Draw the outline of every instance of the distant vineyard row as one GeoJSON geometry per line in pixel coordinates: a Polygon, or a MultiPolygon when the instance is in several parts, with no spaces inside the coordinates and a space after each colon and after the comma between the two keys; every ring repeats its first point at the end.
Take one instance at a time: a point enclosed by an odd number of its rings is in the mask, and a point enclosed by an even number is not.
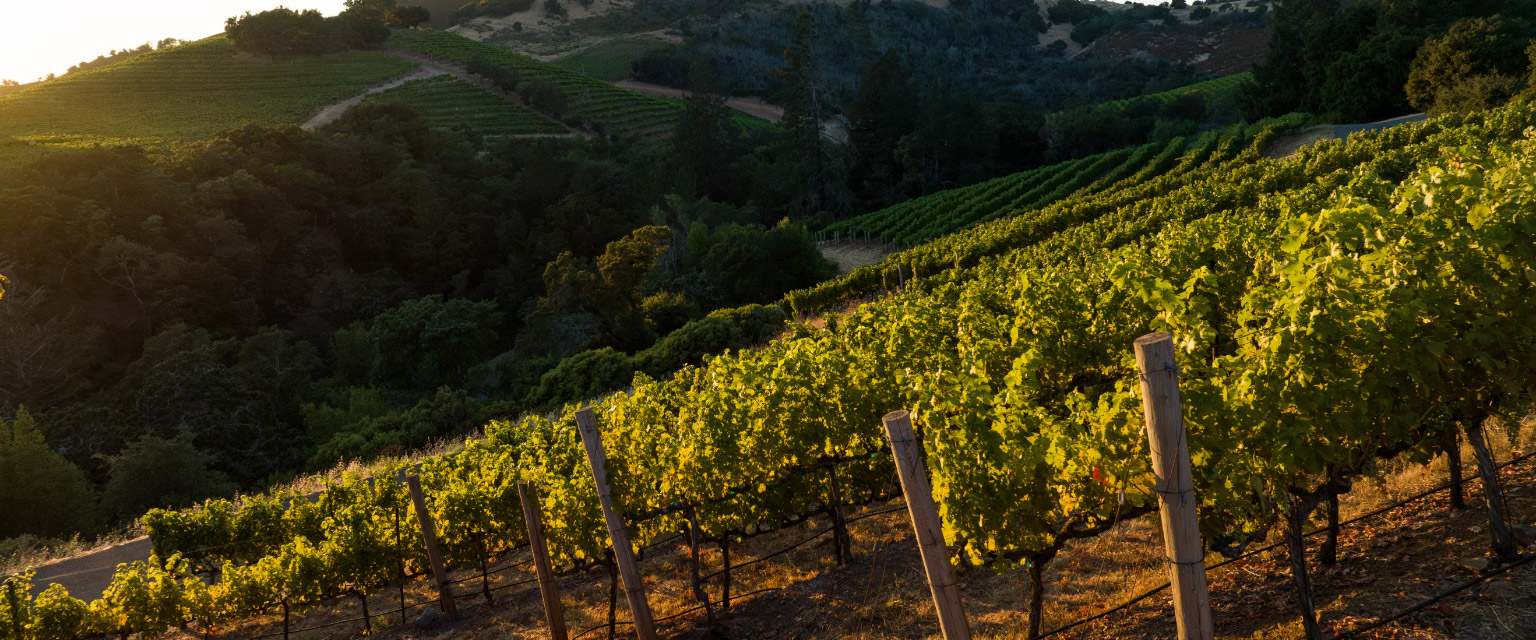
{"type": "MultiPolygon", "coordinates": [[[[1117,219],[1134,205],[1142,204],[1150,196],[1168,193],[1210,179],[1211,174],[1257,161],[1274,137],[1309,120],[1306,114],[1296,114],[1283,118],[1236,126],[1216,136],[1199,139],[1175,167],[1160,174],[1126,179],[1094,189],[1088,189],[1055,202],[1027,208],[1004,209],[987,219],[891,256],[879,263],[855,269],[852,273],[811,288],[787,293],[783,302],[791,311],[811,315],[850,300],[866,297],[914,273],[925,276],[966,269],[1089,223],[1099,224],[1105,219],[1117,219]]],[[[1075,170],[1084,161],[1103,166],[1115,158],[1139,155],[1136,150],[1123,150],[1068,163],[1075,170]]],[[[949,208],[934,207],[919,210],[923,220],[936,225],[948,224],[949,208]]],[[[865,216],[885,215],[894,217],[902,205],[865,216]]],[[[985,183],[967,189],[983,188],[969,193],[974,197],[996,184],[985,183]]],[[[1053,176],[1067,171],[1058,165],[1053,176]]],[[[947,197],[946,192],[929,197],[936,199],[947,197]]]]}
{"type": "MultiPolygon", "coordinates": [[[[552,117],[570,122],[579,127],[624,136],[656,137],[667,135],[684,109],[680,101],[646,95],[613,86],[590,76],[451,33],[438,31],[396,32],[394,42],[415,53],[458,64],[467,64],[475,60],[500,66],[510,71],[532,93],[557,92],[560,98],[540,107],[540,100],[534,99],[535,108],[552,117]]],[[[737,117],[738,125],[751,129],[773,126],[766,121],[742,115],[737,117]]]]}
{"type": "Polygon", "coordinates": [[[539,114],[511,103],[501,97],[474,85],[446,76],[409,81],[401,86],[369,97],[368,101],[404,104],[419,112],[432,127],[442,129],[465,126],[482,135],[495,136],[542,134],[563,135],[568,132],[564,126],[539,114]]]}
{"type": "Polygon", "coordinates": [[[1243,126],[1239,125],[1222,132],[1208,132],[1192,142],[1180,137],[1166,142],[1119,150],[1009,175],[966,187],[940,192],[836,223],[826,230],[880,234],[893,242],[920,243],[953,233],[968,227],[1020,212],[1045,207],[1079,193],[1088,194],[1115,188],[1121,181],[1131,185],[1165,174],[1179,175],[1209,163],[1225,162],[1241,149],[1243,126]]]}
{"type": "Polygon", "coordinates": [[[274,58],[236,54],[222,36],[145,54],[115,65],[71,74],[0,98],[0,137],[76,146],[126,144],[153,146],[208,138],[217,131],[252,123],[271,125],[300,123],[320,106],[348,97],[409,70],[415,65],[385,53],[357,51],[329,55],[274,58]]]}

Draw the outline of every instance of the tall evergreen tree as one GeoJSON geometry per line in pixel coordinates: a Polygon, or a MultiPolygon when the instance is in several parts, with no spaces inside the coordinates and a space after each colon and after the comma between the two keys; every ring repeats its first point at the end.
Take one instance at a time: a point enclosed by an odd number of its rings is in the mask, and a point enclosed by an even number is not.
{"type": "Polygon", "coordinates": [[[90,530],[95,524],[95,495],[83,472],[51,450],[30,414],[22,407],[10,421],[0,417],[0,515],[0,539],[25,534],[53,536],[90,530]]]}
{"type": "Polygon", "coordinates": [[[792,43],[783,51],[784,64],[777,70],[784,83],[784,88],[778,100],[785,110],[781,123],[786,132],[785,149],[793,166],[795,182],[802,190],[802,213],[814,213],[823,210],[829,201],[826,151],[821,138],[821,123],[824,113],[814,52],[816,30],[812,13],[805,11],[798,16],[792,43]]]}
{"type": "Polygon", "coordinates": [[[901,171],[895,156],[900,139],[913,131],[916,104],[909,81],[910,71],[895,51],[887,50],[866,70],[858,93],[849,111],[851,129],[850,136],[857,158],[853,174],[854,185],[876,206],[890,204],[902,199],[904,194],[898,188],[901,181],[901,171]]]}

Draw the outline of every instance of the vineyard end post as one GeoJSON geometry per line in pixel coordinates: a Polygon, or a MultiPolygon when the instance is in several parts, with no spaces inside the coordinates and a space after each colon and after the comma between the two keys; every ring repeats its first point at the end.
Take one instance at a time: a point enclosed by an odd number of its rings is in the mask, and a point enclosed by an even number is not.
{"type": "Polygon", "coordinates": [[[575,415],[578,428],[593,475],[597,494],[612,543],[612,547],[631,611],[637,636],[641,640],[653,640],[657,637],[651,612],[622,515],[615,508],[606,478],[606,456],[595,416],[591,408],[587,407],[577,411],[575,415]]]}
{"type": "Polygon", "coordinates": [[[555,579],[543,531],[540,506],[532,485],[527,481],[519,481],[518,488],[530,544],[530,550],[535,567],[546,617],[549,625],[552,640],[569,640],[557,583],[555,579]]]}
{"type": "Polygon", "coordinates": [[[922,458],[918,447],[909,412],[900,409],[884,416],[883,421],[890,443],[927,576],[936,607],[944,640],[969,640],[970,632],[951,564],[922,458]]]}
{"type": "Polygon", "coordinates": [[[1202,544],[1199,531],[1189,452],[1183,421],[1174,344],[1168,332],[1156,332],[1138,338],[1134,343],[1155,480],[1155,490],[1159,497],[1161,521],[1174,602],[1179,640],[1211,640],[1214,636],[1202,544]]]}
{"type": "Polygon", "coordinates": [[[448,619],[457,619],[458,615],[452,592],[439,548],[432,519],[427,509],[418,476],[413,474],[405,477],[410,491],[421,528],[424,542],[434,578],[440,594],[440,605],[448,619]]]}

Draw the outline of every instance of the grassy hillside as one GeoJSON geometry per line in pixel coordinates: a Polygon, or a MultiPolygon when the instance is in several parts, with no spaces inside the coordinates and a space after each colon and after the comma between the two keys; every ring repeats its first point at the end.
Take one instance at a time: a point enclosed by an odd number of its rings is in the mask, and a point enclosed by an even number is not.
{"type": "Polygon", "coordinates": [[[273,59],[234,52],[223,38],[214,38],[147,54],[116,65],[64,77],[0,98],[0,138],[9,137],[51,145],[139,144],[150,146],[206,138],[213,132],[250,122],[270,125],[299,122],[322,105],[357,94],[362,89],[408,71],[414,65],[384,53],[355,51],[331,55],[273,59]]]}
{"type": "Polygon", "coordinates": [[[607,81],[619,80],[630,76],[632,63],[649,51],[667,46],[664,42],[642,37],[611,40],[555,61],[553,63],[566,69],[607,81]]]}
{"type": "Polygon", "coordinates": [[[539,114],[514,104],[484,89],[448,76],[411,81],[401,86],[370,96],[367,101],[400,103],[411,107],[421,113],[434,128],[446,129],[461,125],[466,126],[483,135],[495,136],[539,134],[563,134],[568,132],[564,126],[539,114]]]}

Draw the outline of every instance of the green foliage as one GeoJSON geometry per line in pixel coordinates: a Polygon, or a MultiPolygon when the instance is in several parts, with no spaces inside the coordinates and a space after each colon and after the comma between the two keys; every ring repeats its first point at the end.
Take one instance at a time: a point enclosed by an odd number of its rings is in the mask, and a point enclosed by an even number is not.
{"type": "Polygon", "coordinates": [[[317,433],[323,430],[333,434],[326,440],[315,439],[319,446],[307,464],[310,470],[320,470],[345,460],[368,459],[383,454],[401,455],[437,440],[463,433],[481,422],[478,403],[464,391],[443,387],[430,397],[422,399],[409,409],[397,411],[392,407],[386,412],[371,391],[351,389],[346,408],[306,405],[306,420],[313,418],[312,430],[317,433]]]}
{"type": "Polygon", "coordinates": [[[165,439],[152,436],[147,436],[130,444],[110,460],[110,475],[102,496],[103,506],[114,515],[130,515],[142,513],[152,508],[182,507],[204,498],[233,494],[236,488],[223,473],[209,468],[215,457],[198,449],[187,438],[165,439]]]}
{"type": "Polygon", "coordinates": [[[319,11],[313,9],[300,11],[280,7],[255,14],[248,12],[244,15],[228,18],[225,28],[225,36],[234,48],[271,56],[304,54],[317,55],[345,50],[346,45],[334,22],[328,22],[319,11]]]}
{"type": "Polygon", "coordinates": [[[1103,36],[1111,33],[1139,28],[1149,21],[1159,20],[1167,24],[1176,24],[1179,20],[1173,16],[1167,7],[1162,6],[1134,5],[1121,10],[1112,12],[1072,0],[1067,0],[1052,7],[1051,12],[1057,12],[1056,8],[1065,5],[1070,8],[1062,12],[1073,16],[1069,19],[1058,20],[1053,15],[1052,22],[1073,22],[1072,39],[1085,46],[1103,36]]]}
{"type": "Polygon", "coordinates": [[[549,264],[544,273],[545,294],[526,320],[530,328],[519,339],[518,352],[562,356],[577,349],[610,346],[623,350],[633,350],[649,344],[655,338],[646,327],[642,304],[646,296],[643,285],[672,240],[672,231],[665,227],[647,225],[609,244],[591,265],[566,252],[549,264]]]}
{"type": "Polygon", "coordinates": [[[1522,77],[1527,71],[1526,59],[1522,54],[1536,33],[1524,20],[1506,20],[1499,16],[1462,19],[1442,35],[1425,40],[1413,62],[1405,89],[1408,101],[1416,108],[1438,115],[1451,112],[1480,110],[1500,106],[1519,91],[1522,77]]]}
{"type": "MultiPolygon", "coordinates": [[[[874,495],[890,481],[879,417],[893,406],[913,407],[949,543],[973,563],[1006,567],[1024,559],[1044,565],[1072,538],[1093,536],[1154,502],[1138,380],[1130,343],[1151,329],[1176,335],[1188,437],[1205,535],[1238,533],[1270,520],[1283,496],[1309,489],[1328,466],[1375,473],[1381,450],[1404,446],[1419,456],[1438,446],[1442,420],[1425,421],[1436,412],[1496,411],[1534,381],[1533,331],[1523,311],[1536,288],[1526,269],[1536,258],[1530,202],[1536,150],[1523,136],[1536,121],[1536,108],[1521,107],[1402,127],[1303,150],[1295,161],[1266,161],[1250,150],[1219,164],[1190,166],[1192,177],[1165,176],[1099,196],[1100,216],[1042,238],[1002,224],[965,233],[969,241],[1015,241],[1007,252],[983,264],[933,275],[900,295],[864,305],[826,331],[803,327],[762,349],[733,352],[659,382],[637,375],[633,390],[596,403],[615,501],[627,515],[679,504],[693,507],[704,535],[715,539],[772,527],[817,506],[822,480],[789,473],[819,462],[836,462],[846,495],[874,495]]],[[[490,425],[487,441],[423,465],[430,510],[444,529],[450,565],[469,565],[468,533],[489,531],[496,547],[522,543],[510,484],[520,478],[536,485],[555,562],[571,567],[604,557],[607,535],[587,476],[583,448],[570,413],[490,425]]],[[[226,571],[225,588],[255,605],[290,596],[306,601],[339,590],[343,580],[324,570],[345,552],[331,532],[283,544],[252,564],[226,571]]],[[[628,522],[637,544],[685,526],[676,512],[628,522]]],[[[331,487],[321,503],[388,511],[366,492],[331,487]]],[[[219,516],[187,512],[186,520],[220,522],[219,516]]],[[[383,520],[368,526],[378,537],[391,531],[383,520]]],[[[300,500],[292,511],[316,509],[300,500]]]]}
{"type": "Polygon", "coordinates": [[[475,0],[465,4],[456,10],[450,19],[450,23],[456,25],[475,18],[483,16],[499,17],[526,11],[532,8],[535,0],[475,0]]]}
{"type": "Polygon", "coordinates": [[[531,390],[524,402],[526,406],[543,409],[557,406],[563,402],[579,402],[598,397],[611,391],[625,388],[636,370],[634,358],[608,347],[580,352],[563,359],[558,366],[541,377],[538,386],[531,390]]]}
{"type": "Polygon", "coordinates": [[[250,123],[273,125],[301,122],[319,107],[357,94],[363,89],[410,70],[412,64],[383,53],[361,51],[277,61],[236,56],[227,41],[219,37],[152,52],[109,67],[69,75],[0,98],[0,138],[9,136],[51,144],[83,147],[128,143],[162,148],[176,142],[208,139],[217,131],[250,123]]]}
{"type": "Polygon", "coordinates": [[[369,375],[374,383],[388,388],[426,390],[461,384],[470,368],[488,359],[503,322],[503,316],[492,302],[475,302],[459,299],[447,300],[438,294],[407,302],[376,317],[371,323],[368,335],[378,354],[369,375]]]}
{"type": "Polygon", "coordinates": [[[688,244],[693,258],[712,279],[724,302],[729,305],[739,305],[772,298],[783,292],[823,281],[836,273],[835,266],[821,255],[809,233],[802,226],[789,223],[787,219],[770,228],[753,225],[727,224],[712,230],[698,224],[689,232],[688,244]]]}
{"type": "MultiPolygon", "coordinates": [[[[1210,132],[1186,148],[1186,139],[1176,138],[1165,143],[1146,145],[1137,149],[1127,149],[1023,172],[960,189],[945,191],[831,225],[826,232],[860,234],[866,232],[885,237],[887,241],[918,241],[929,240],[995,219],[1018,215],[1027,215],[1028,211],[1090,198],[1099,191],[1141,182],[1168,173],[1183,173],[1203,162],[1223,162],[1237,151],[1241,126],[1228,130],[1223,137],[1210,132]]],[[[892,286],[911,274],[889,273],[885,285],[892,286]]]]}
{"type": "MultiPolygon", "coordinates": [[[[1452,25],[1467,19],[1488,18],[1500,13],[1506,25],[1536,19],[1536,6],[1529,3],[1500,3],[1477,0],[1376,0],[1369,2],[1340,3],[1321,1],[1278,3],[1272,21],[1274,30],[1267,60],[1255,69],[1256,83],[1248,90],[1246,110],[1251,118],[1303,111],[1327,115],[1333,122],[1368,122],[1402,115],[1415,105],[1430,108],[1432,87],[1450,84],[1450,69],[1440,70],[1450,60],[1436,51],[1483,49],[1458,36],[1446,37],[1452,25]],[[1417,80],[1409,77],[1413,68],[1421,69],[1417,80]],[[1440,43],[1424,51],[1432,38],[1440,43]],[[1412,83],[1414,88],[1405,94],[1404,87],[1412,83]],[[1416,64],[1423,50],[1426,57],[1416,64]]],[[[1517,56],[1500,61],[1500,65],[1518,63],[1517,56]]],[[[1463,30],[1474,23],[1463,22],[1463,30]]]]}
{"type": "Polygon", "coordinates": [[[634,360],[635,368],[654,378],[660,378],[680,369],[686,365],[701,365],[709,355],[744,349],[764,344],[784,330],[787,316],[778,306],[753,304],[734,308],[719,309],[702,318],[691,321],[678,330],[667,335],[651,347],[636,354],[634,360]]]}
{"type": "Polygon", "coordinates": [[[96,522],[94,491],[81,470],[55,453],[45,440],[32,416],[22,407],[10,420],[0,415],[0,511],[8,515],[0,521],[0,539],[25,534],[51,536],[92,530],[96,522]]]}
{"type": "Polygon", "coordinates": [[[335,17],[327,19],[317,10],[296,11],[283,7],[231,17],[225,23],[225,38],[237,49],[276,57],[282,55],[318,55],[343,51],[350,47],[373,47],[382,43],[390,36],[390,25],[397,23],[397,0],[346,0],[346,8],[335,17]]]}
{"type": "Polygon", "coordinates": [[[668,47],[668,43],[642,37],[611,40],[559,59],[553,61],[554,65],[606,81],[620,80],[629,77],[633,63],[649,52],[668,47]]]}
{"type": "Polygon", "coordinates": [[[1051,6],[1047,11],[1047,15],[1051,22],[1057,24],[1079,24],[1109,14],[1107,10],[1095,6],[1078,0],[1060,0],[1051,6]]]}
{"type": "Polygon", "coordinates": [[[521,107],[481,88],[448,76],[409,81],[402,86],[369,96],[365,101],[397,103],[408,106],[420,113],[431,127],[441,130],[464,127],[484,136],[496,136],[542,134],[563,134],[568,132],[564,126],[539,114],[521,107]]]}
{"type": "MultiPolygon", "coordinates": [[[[595,78],[451,33],[428,31],[395,33],[394,41],[413,52],[460,64],[478,60],[479,73],[496,66],[506,70],[489,75],[493,80],[513,75],[520,83],[515,91],[530,101],[535,109],[557,119],[572,116],[619,136],[647,136],[661,134],[675,121],[682,111],[682,104],[678,101],[648,96],[613,86],[595,78]]],[[[762,128],[767,122],[739,115],[736,120],[743,128],[762,128]]]]}

